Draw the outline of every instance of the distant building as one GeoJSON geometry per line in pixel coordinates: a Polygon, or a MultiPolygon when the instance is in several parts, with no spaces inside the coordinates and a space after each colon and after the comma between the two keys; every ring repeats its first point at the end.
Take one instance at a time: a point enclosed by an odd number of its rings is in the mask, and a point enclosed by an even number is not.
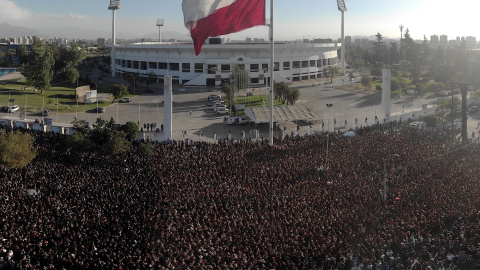
{"type": "Polygon", "coordinates": [[[345,46],[348,47],[352,46],[352,37],[350,36],[345,36],[345,46]]]}
{"type": "Polygon", "coordinates": [[[476,37],[471,36],[467,36],[465,39],[465,43],[467,48],[473,48],[477,47],[477,44],[476,37]]]}
{"type": "Polygon", "coordinates": [[[448,36],[446,35],[441,35],[440,38],[440,46],[447,47],[448,45],[448,36]]]}
{"type": "Polygon", "coordinates": [[[97,41],[97,45],[100,46],[105,46],[106,44],[106,39],[104,38],[98,38],[97,41]]]}

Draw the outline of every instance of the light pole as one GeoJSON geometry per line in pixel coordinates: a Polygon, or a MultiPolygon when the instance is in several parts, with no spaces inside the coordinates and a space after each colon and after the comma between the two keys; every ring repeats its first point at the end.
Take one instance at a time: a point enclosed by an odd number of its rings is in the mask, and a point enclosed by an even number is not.
{"type": "Polygon", "coordinates": [[[341,70],[343,77],[345,74],[345,46],[344,27],[344,12],[347,11],[346,5],[344,0],[337,0],[337,2],[338,10],[341,11],[342,18],[341,23],[341,66],[341,70]]]}
{"type": "Polygon", "coordinates": [[[116,55],[115,51],[116,41],[115,21],[116,15],[116,10],[120,9],[121,4],[121,0],[110,0],[110,3],[108,9],[113,11],[112,12],[112,40],[111,59],[112,77],[116,77],[116,55]]]}
{"type": "Polygon", "coordinates": [[[325,164],[328,164],[328,157],[329,147],[330,125],[330,108],[334,105],[332,104],[326,104],[326,105],[329,109],[329,116],[328,123],[329,127],[328,130],[329,132],[327,134],[327,143],[326,156],[326,160],[325,164]]]}
{"type": "Polygon", "coordinates": [[[95,84],[96,88],[95,91],[96,89],[96,106],[97,104],[96,109],[97,118],[96,116],[97,120],[98,118],[98,98],[99,100],[98,92],[98,88],[97,83],[93,82],[95,84]]]}
{"type": "Polygon", "coordinates": [[[159,43],[161,43],[161,26],[164,26],[164,19],[157,19],[157,23],[156,24],[159,28],[159,43]]]}
{"type": "Polygon", "coordinates": [[[129,76],[133,78],[133,83],[134,91],[134,95],[136,95],[135,84],[135,78],[132,74],[128,74],[129,76]]]}
{"type": "Polygon", "coordinates": [[[58,105],[59,105],[58,102],[58,97],[56,97],[57,103],[56,101],[57,108],[56,121],[58,124],[58,108],[59,110],[58,105]]]}

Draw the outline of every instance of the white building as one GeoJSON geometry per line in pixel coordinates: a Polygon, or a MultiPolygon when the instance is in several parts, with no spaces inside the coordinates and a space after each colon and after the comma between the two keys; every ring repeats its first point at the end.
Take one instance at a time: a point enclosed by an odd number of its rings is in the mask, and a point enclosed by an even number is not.
{"type": "MultiPolygon", "coordinates": [[[[269,43],[239,43],[205,44],[200,55],[195,57],[192,43],[140,43],[142,44],[116,45],[116,69],[117,73],[139,74],[141,76],[155,76],[158,82],[162,82],[165,75],[173,75],[173,83],[196,86],[219,86],[223,81],[228,80],[234,68],[238,65],[248,71],[252,86],[257,85],[264,85],[268,83],[269,71],[270,47],[269,43]]],[[[337,64],[337,51],[341,44],[332,43],[326,44],[304,43],[275,43],[274,76],[275,82],[287,82],[307,80],[322,77],[324,68],[337,64]]]]}

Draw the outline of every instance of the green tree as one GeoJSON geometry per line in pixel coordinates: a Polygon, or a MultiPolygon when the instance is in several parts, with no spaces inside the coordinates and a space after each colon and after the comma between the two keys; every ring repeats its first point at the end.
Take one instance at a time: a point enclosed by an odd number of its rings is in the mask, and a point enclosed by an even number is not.
{"type": "Polygon", "coordinates": [[[76,129],[73,135],[66,138],[66,153],[78,153],[91,151],[95,149],[97,149],[96,148],[92,141],[87,138],[86,139],[86,134],[85,134],[80,131],[76,129]]]}
{"type": "Polygon", "coordinates": [[[354,62],[354,66],[357,68],[365,66],[365,61],[361,58],[356,58],[354,62]]]}
{"type": "Polygon", "coordinates": [[[151,84],[156,82],[157,78],[157,77],[153,71],[152,71],[148,73],[147,78],[146,85],[148,88],[151,84]]]}
{"type": "Polygon", "coordinates": [[[132,142],[138,135],[139,131],[139,127],[138,127],[137,123],[136,123],[132,121],[128,121],[128,122],[121,126],[120,129],[122,131],[125,133],[125,137],[128,141],[132,142]]]}
{"type": "Polygon", "coordinates": [[[43,94],[43,90],[47,90],[51,87],[50,83],[53,77],[53,72],[54,60],[52,50],[49,48],[47,48],[44,42],[36,38],[32,46],[31,52],[29,53],[28,62],[24,65],[23,74],[27,80],[27,84],[33,86],[38,89],[39,88],[43,94]]]}
{"type": "Polygon", "coordinates": [[[243,66],[237,65],[236,65],[230,77],[230,85],[231,83],[234,87],[234,92],[239,92],[240,90],[244,90],[250,87],[250,78],[247,71],[245,70],[243,66]]]}
{"type": "Polygon", "coordinates": [[[77,46],[79,45],[73,42],[68,49],[66,46],[61,46],[58,51],[58,56],[54,57],[56,58],[55,72],[59,74],[59,78],[63,80],[71,83],[75,83],[80,76],[80,75],[77,69],[78,65],[85,59],[86,55],[85,51],[77,46]]]}
{"type": "Polygon", "coordinates": [[[114,84],[112,87],[112,94],[114,98],[114,99],[118,99],[124,96],[128,95],[128,90],[127,86],[119,84],[114,84]]]}
{"type": "Polygon", "coordinates": [[[30,163],[36,156],[36,151],[33,146],[34,138],[29,134],[18,131],[11,132],[0,134],[0,159],[1,163],[6,165],[12,168],[20,168],[24,167],[30,163]]]}
{"type": "Polygon", "coordinates": [[[384,63],[385,56],[388,50],[388,49],[386,45],[383,40],[383,36],[378,32],[377,31],[376,38],[377,38],[375,42],[374,43],[372,50],[373,50],[373,63],[384,63]]]}
{"type": "Polygon", "coordinates": [[[119,154],[124,153],[131,149],[131,144],[126,138],[126,134],[122,131],[118,131],[114,132],[108,132],[107,135],[108,133],[107,139],[105,143],[101,145],[99,149],[101,154],[108,155],[115,155],[119,154]]]}
{"type": "Polygon", "coordinates": [[[142,156],[146,156],[148,157],[153,155],[154,153],[154,147],[153,143],[149,142],[144,142],[140,144],[136,150],[137,154],[141,155],[142,156]]]}
{"type": "Polygon", "coordinates": [[[363,74],[361,80],[362,86],[363,86],[367,89],[371,89],[372,85],[372,77],[367,74],[363,74]]]}
{"type": "Polygon", "coordinates": [[[437,116],[433,115],[430,115],[423,117],[423,121],[425,122],[427,127],[431,127],[432,129],[436,127],[439,122],[439,120],[437,116]]]}
{"type": "Polygon", "coordinates": [[[330,83],[334,82],[333,81],[333,77],[336,75],[340,73],[340,68],[337,66],[329,66],[328,69],[328,73],[330,77],[330,83]]]}
{"type": "Polygon", "coordinates": [[[297,89],[290,89],[288,92],[287,97],[286,95],[287,102],[291,104],[292,105],[294,105],[296,101],[297,101],[300,96],[300,91],[297,89]]]}
{"type": "Polygon", "coordinates": [[[3,66],[1,67],[5,66],[5,54],[4,52],[0,50],[0,66],[3,66]]]}
{"type": "Polygon", "coordinates": [[[278,82],[280,83],[275,83],[275,94],[278,98],[284,102],[285,102],[287,98],[286,98],[289,91],[290,90],[288,85],[284,82],[278,82]]]}
{"type": "Polygon", "coordinates": [[[23,45],[18,48],[17,49],[17,55],[19,59],[20,64],[23,65],[27,63],[28,61],[28,53],[29,55],[28,48],[24,45],[23,45]]]}

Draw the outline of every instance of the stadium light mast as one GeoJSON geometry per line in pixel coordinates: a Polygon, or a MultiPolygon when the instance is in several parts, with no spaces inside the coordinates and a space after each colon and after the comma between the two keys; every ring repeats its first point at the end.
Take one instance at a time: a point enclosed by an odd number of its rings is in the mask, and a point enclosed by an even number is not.
{"type": "Polygon", "coordinates": [[[116,77],[116,58],[115,49],[116,43],[115,20],[116,10],[120,8],[121,2],[121,0],[110,0],[110,3],[108,9],[113,11],[112,20],[112,42],[111,59],[112,77],[116,77]]]}
{"type": "Polygon", "coordinates": [[[159,28],[159,43],[161,43],[161,27],[164,26],[164,19],[157,19],[156,27],[157,25],[159,28]]]}
{"type": "Polygon", "coordinates": [[[337,0],[338,10],[341,11],[342,18],[341,21],[341,44],[342,42],[341,49],[341,69],[342,75],[345,75],[345,45],[344,26],[344,12],[347,11],[346,5],[344,0],[337,0]]]}

